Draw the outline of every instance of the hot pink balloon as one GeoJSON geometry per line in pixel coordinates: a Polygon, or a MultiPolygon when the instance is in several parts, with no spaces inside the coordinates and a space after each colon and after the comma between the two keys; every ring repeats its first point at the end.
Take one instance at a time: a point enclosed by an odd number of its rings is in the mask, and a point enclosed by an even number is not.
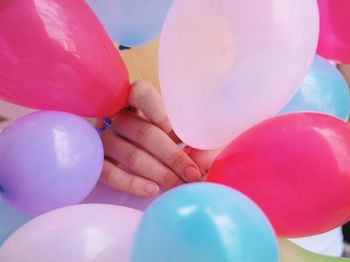
{"type": "Polygon", "coordinates": [[[14,1],[0,0],[0,98],[16,104],[39,109],[66,111],[84,116],[99,117],[112,115],[122,108],[126,106],[129,89],[127,71],[118,53],[97,18],[83,0],[18,0],[14,1]]]}
{"type": "Polygon", "coordinates": [[[245,194],[258,204],[268,217],[280,237],[298,237],[314,235],[331,230],[347,222],[350,218],[350,125],[342,120],[328,115],[315,113],[299,113],[297,114],[289,114],[269,119],[248,130],[231,142],[215,160],[209,171],[208,181],[220,183],[230,186],[245,194]]]}
{"type": "Polygon", "coordinates": [[[67,207],[55,210],[42,215],[32,220],[20,228],[7,239],[0,250],[0,261],[22,262],[25,261],[48,261],[53,262],[72,261],[76,262],[99,261],[129,261],[129,255],[134,233],[142,216],[142,212],[129,208],[119,206],[98,204],[86,204],[67,207]]]}
{"type": "Polygon", "coordinates": [[[304,79],[313,58],[317,45],[319,22],[316,0],[286,0],[282,1],[268,0],[255,1],[251,0],[178,0],[173,3],[162,30],[159,52],[159,69],[162,92],[169,117],[175,131],[183,141],[193,147],[206,149],[223,147],[244,130],[266,118],[275,114],[292,96],[304,79]]]}
{"type": "Polygon", "coordinates": [[[318,0],[319,7],[320,13],[320,33],[318,47],[316,52],[326,58],[337,61],[341,63],[350,63],[350,32],[349,28],[350,24],[350,0],[318,0]]]}

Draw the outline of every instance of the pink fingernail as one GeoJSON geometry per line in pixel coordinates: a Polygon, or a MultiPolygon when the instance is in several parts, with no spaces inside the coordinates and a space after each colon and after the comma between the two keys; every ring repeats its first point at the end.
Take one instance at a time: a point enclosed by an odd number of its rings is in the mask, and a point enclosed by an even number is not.
{"type": "Polygon", "coordinates": [[[144,185],[144,191],[149,194],[152,195],[154,195],[158,193],[159,191],[159,186],[155,184],[151,183],[148,183],[144,185]]]}
{"type": "Polygon", "coordinates": [[[192,166],[190,166],[185,169],[185,176],[188,182],[200,181],[199,180],[201,179],[201,175],[200,171],[196,168],[192,166]]]}

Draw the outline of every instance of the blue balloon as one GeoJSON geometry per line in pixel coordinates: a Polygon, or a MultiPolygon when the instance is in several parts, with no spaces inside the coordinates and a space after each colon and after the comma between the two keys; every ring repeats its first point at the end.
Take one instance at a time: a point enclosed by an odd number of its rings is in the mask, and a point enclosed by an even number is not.
{"type": "Polygon", "coordinates": [[[340,72],[328,61],[316,55],[308,73],[304,81],[293,98],[288,103],[278,114],[282,114],[296,112],[319,112],[337,117],[346,121],[349,117],[350,107],[350,93],[346,81],[340,72]]]}
{"type": "Polygon", "coordinates": [[[30,216],[25,215],[14,209],[8,206],[4,201],[0,199],[0,247],[6,239],[16,230],[25,223],[32,219],[30,216]]]}
{"type": "Polygon", "coordinates": [[[230,261],[251,262],[264,261],[275,262],[279,261],[278,249],[274,232],[266,217],[255,204],[241,193],[225,186],[211,183],[202,182],[189,184],[175,188],[165,193],[153,202],[146,210],[135,235],[131,253],[131,262],[156,261],[179,261],[183,262],[206,261],[230,261]]]}
{"type": "Polygon", "coordinates": [[[160,33],[166,16],[173,0],[86,0],[86,1],[98,17],[113,40],[124,46],[133,47],[145,44],[149,42],[156,37],[160,33]]]}

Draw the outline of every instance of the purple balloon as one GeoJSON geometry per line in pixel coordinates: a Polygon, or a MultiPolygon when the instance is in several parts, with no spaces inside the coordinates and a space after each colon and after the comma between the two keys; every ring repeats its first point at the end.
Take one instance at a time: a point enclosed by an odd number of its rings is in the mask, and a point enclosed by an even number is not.
{"type": "Polygon", "coordinates": [[[103,161],[103,148],[99,135],[91,125],[81,118],[69,113],[50,111],[29,114],[13,123],[0,134],[0,195],[6,202],[15,208],[29,215],[37,215],[56,208],[79,203],[90,193],[96,184],[102,169],[103,161]]]}

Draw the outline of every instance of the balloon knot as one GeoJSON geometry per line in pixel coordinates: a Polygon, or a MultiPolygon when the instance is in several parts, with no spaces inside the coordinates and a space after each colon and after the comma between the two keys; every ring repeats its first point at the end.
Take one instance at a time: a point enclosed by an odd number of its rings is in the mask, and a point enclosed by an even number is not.
{"type": "Polygon", "coordinates": [[[123,46],[124,45],[119,45],[119,49],[120,51],[127,50],[131,49],[131,47],[123,46]]]}

